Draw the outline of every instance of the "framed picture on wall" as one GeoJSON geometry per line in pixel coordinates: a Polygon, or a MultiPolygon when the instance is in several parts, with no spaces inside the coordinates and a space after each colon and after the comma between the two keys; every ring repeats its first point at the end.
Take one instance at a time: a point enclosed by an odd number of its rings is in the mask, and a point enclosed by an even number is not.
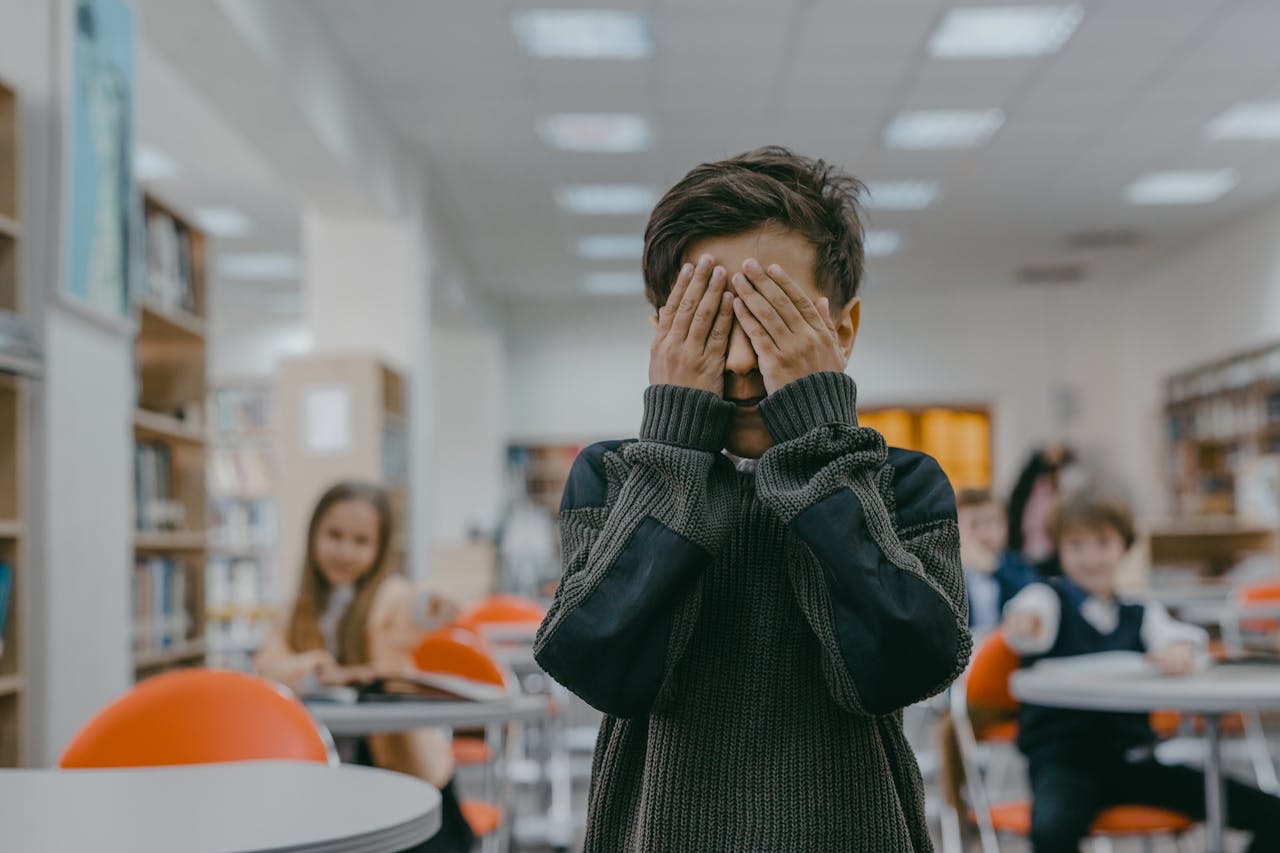
{"type": "Polygon", "coordinates": [[[134,273],[139,215],[132,165],[135,112],[135,22],[132,10],[123,0],[67,0],[61,7],[69,18],[64,27],[68,56],[64,67],[68,77],[65,147],[65,220],[67,253],[61,287],[64,302],[119,323],[129,322],[131,280],[134,273]]]}

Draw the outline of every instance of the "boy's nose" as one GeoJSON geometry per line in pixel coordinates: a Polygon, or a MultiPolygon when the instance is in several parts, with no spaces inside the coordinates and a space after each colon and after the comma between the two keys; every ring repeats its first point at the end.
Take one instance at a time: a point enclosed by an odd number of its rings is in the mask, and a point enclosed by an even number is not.
{"type": "Polygon", "coordinates": [[[758,359],[748,336],[739,323],[735,320],[732,326],[726,360],[726,372],[745,376],[758,370],[758,359]]]}

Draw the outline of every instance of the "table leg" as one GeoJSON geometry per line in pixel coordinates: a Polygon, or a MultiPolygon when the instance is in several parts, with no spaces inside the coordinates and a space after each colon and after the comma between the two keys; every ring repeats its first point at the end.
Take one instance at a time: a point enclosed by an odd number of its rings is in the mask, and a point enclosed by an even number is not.
{"type": "Polygon", "coordinates": [[[1222,774],[1220,750],[1220,717],[1216,715],[1204,715],[1204,732],[1206,744],[1205,783],[1206,809],[1206,839],[1207,853],[1225,853],[1225,816],[1224,787],[1222,774]]]}

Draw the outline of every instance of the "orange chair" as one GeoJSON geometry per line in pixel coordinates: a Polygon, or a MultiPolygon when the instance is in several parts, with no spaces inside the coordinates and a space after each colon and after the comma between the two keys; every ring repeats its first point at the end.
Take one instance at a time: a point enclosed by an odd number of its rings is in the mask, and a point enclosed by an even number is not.
{"type": "MultiPolygon", "coordinates": [[[[476,634],[460,627],[443,627],[427,633],[420,641],[414,652],[415,664],[420,671],[469,679],[481,683],[500,687],[509,692],[516,692],[516,683],[513,675],[495,659],[486,642],[476,634]]],[[[456,737],[452,748],[458,764],[484,764],[488,771],[485,778],[486,797],[492,797],[496,788],[494,756],[502,751],[493,747],[495,743],[500,745],[504,739],[501,729],[486,733],[485,737],[456,737]]],[[[502,841],[497,832],[503,826],[503,808],[486,801],[465,800],[460,804],[463,815],[474,834],[481,839],[485,850],[500,849],[502,841]]],[[[506,799],[504,790],[499,797],[504,803],[506,799]]]]}
{"type": "MultiPolygon", "coordinates": [[[[972,711],[980,708],[986,711],[1013,711],[1020,706],[1009,690],[1009,679],[1020,665],[1020,657],[1006,642],[1001,631],[997,630],[988,636],[977,649],[969,669],[951,689],[951,709],[967,783],[972,821],[977,824],[984,853],[999,853],[999,836],[1003,834],[1024,837],[1029,836],[1031,821],[1030,800],[990,804],[977,755],[979,744],[993,742],[984,732],[976,732],[972,722],[972,711]]],[[[1095,820],[1090,834],[1096,837],[1134,837],[1182,834],[1194,824],[1189,818],[1170,811],[1143,806],[1120,805],[1104,809],[1095,820]]]]}
{"type": "MultiPolygon", "coordinates": [[[[1247,650],[1246,636],[1273,635],[1280,634],[1280,581],[1270,580],[1245,584],[1234,591],[1233,599],[1234,607],[1225,612],[1220,624],[1225,652],[1228,656],[1245,654],[1247,650]]],[[[1280,777],[1273,759],[1260,715],[1256,711],[1224,718],[1224,722],[1239,719],[1246,751],[1252,765],[1258,786],[1269,793],[1280,793],[1280,777]]]]}
{"type": "Polygon", "coordinates": [[[531,635],[546,616],[546,609],[536,602],[521,597],[506,595],[494,595],[467,610],[457,620],[458,625],[479,634],[484,635],[489,628],[514,628],[527,629],[531,635]]]}
{"type": "Polygon", "coordinates": [[[338,765],[337,756],[327,730],[314,721],[300,702],[269,680],[236,672],[205,669],[187,669],[158,675],[144,681],[99,712],[69,743],[59,763],[62,768],[100,768],[199,764],[272,759],[306,761],[338,765]]]}

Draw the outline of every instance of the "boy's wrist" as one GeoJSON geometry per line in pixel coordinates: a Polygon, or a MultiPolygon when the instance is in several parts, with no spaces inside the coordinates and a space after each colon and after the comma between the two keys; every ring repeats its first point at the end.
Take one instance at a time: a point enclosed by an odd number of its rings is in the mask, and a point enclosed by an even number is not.
{"type": "Polygon", "coordinates": [[[765,425],[775,442],[781,443],[800,437],[817,427],[830,424],[856,425],[856,387],[853,378],[842,372],[824,371],[806,376],[785,385],[764,399],[758,406],[765,425]]]}
{"type": "Polygon", "coordinates": [[[644,412],[639,439],[716,453],[725,446],[735,407],[712,392],[683,386],[658,384],[649,386],[644,393],[644,412]]]}

